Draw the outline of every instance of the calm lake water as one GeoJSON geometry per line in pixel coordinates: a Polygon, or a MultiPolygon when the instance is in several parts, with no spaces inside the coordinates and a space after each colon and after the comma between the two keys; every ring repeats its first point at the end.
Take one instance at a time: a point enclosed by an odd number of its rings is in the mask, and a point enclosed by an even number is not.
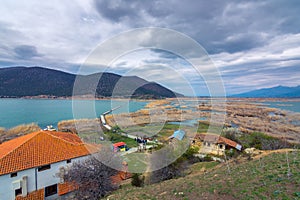
{"type": "Polygon", "coordinates": [[[285,102],[280,101],[276,102],[264,102],[262,103],[269,107],[276,108],[284,110],[292,111],[295,112],[299,112],[300,114],[300,101],[290,102],[285,102]]]}
{"type": "MultiPolygon", "coordinates": [[[[99,100],[95,101],[87,100],[78,100],[74,101],[70,100],[60,100],[38,99],[0,99],[0,127],[10,128],[21,124],[36,123],[42,128],[44,128],[48,125],[52,125],[56,127],[58,122],[62,120],[89,118],[95,118],[104,112],[116,107],[121,106],[121,107],[112,113],[121,113],[134,112],[143,108],[150,101],[136,101],[116,100],[112,101],[108,100],[99,100]]],[[[295,102],[262,102],[267,106],[300,113],[300,101],[295,102]]],[[[193,109],[189,105],[187,109],[193,109]]]]}
{"type": "Polygon", "coordinates": [[[88,118],[95,118],[104,112],[116,107],[121,106],[121,107],[112,113],[117,113],[134,112],[143,108],[148,102],[146,101],[134,101],[118,100],[120,101],[100,100],[95,101],[89,100],[60,100],[38,99],[0,99],[0,127],[10,128],[22,124],[27,124],[33,122],[37,124],[42,128],[44,128],[48,125],[52,125],[56,127],[58,122],[62,120],[88,118]]]}

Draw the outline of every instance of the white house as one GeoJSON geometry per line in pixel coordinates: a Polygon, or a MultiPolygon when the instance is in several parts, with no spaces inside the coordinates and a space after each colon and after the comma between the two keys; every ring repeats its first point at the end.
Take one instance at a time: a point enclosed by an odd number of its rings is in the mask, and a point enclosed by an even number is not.
{"type": "Polygon", "coordinates": [[[75,189],[73,184],[68,183],[64,183],[61,174],[63,174],[64,170],[74,162],[86,158],[90,155],[91,151],[95,151],[95,148],[89,145],[84,144],[76,134],[52,131],[38,131],[0,144],[0,200],[39,200],[44,199],[48,200],[55,199],[66,194],[75,189]]]}
{"type": "Polygon", "coordinates": [[[225,150],[230,149],[235,149],[239,151],[243,150],[242,149],[242,146],[234,141],[231,140],[216,134],[202,133],[198,134],[197,133],[193,139],[192,137],[192,145],[200,147],[199,152],[199,153],[203,153],[207,154],[208,153],[218,155],[223,155],[225,154],[225,150]]]}

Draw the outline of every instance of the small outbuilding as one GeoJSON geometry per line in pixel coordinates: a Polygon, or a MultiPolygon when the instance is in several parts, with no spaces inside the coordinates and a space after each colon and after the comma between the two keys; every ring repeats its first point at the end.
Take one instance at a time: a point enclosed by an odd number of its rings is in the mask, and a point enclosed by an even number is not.
{"type": "Polygon", "coordinates": [[[117,142],[119,143],[114,143],[113,146],[113,151],[116,152],[123,152],[128,150],[128,148],[125,142],[117,142]]]}
{"type": "Polygon", "coordinates": [[[171,139],[175,138],[179,140],[183,140],[183,139],[185,135],[185,131],[181,130],[177,130],[175,131],[174,131],[173,135],[172,135],[167,139],[171,139]]]}

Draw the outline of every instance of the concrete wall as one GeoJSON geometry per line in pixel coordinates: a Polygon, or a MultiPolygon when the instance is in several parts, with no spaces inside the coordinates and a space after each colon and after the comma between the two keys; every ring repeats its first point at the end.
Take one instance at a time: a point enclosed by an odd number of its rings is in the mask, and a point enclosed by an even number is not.
{"type": "Polygon", "coordinates": [[[199,152],[200,153],[212,154],[219,155],[224,155],[226,146],[224,145],[226,144],[217,144],[206,142],[198,142],[194,145],[200,147],[199,152]]]}

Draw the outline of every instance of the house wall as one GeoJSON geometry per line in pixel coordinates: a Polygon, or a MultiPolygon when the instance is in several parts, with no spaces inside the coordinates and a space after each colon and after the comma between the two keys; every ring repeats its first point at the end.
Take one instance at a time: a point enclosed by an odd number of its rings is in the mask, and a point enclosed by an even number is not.
{"type": "MultiPolygon", "coordinates": [[[[89,157],[89,156],[82,157],[71,159],[71,163],[67,164],[67,161],[63,161],[51,164],[51,168],[40,172],[36,168],[32,168],[17,172],[17,176],[10,178],[10,174],[0,175],[0,200],[15,200],[15,189],[21,188],[23,176],[27,176],[27,187],[28,193],[41,189],[45,188],[45,187],[60,183],[63,181],[59,176],[61,166],[62,167],[66,167],[70,166],[75,162],[81,161],[89,157]]],[[[55,199],[59,196],[53,195],[44,199],[49,200],[55,199]]]]}
{"type": "Polygon", "coordinates": [[[213,154],[218,155],[224,155],[225,151],[225,144],[217,144],[205,142],[196,141],[195,144],[196,146],[200,147],[199,149],[199,153],[213,154]],[[219,146],[222,145],[222,147],[219,146]]]}
{"type": "Polygon", "coordinates": [[[15,198],[15,189],[17,189],[21,187],[21,183],[22,177],[26,176],[28,177],[27,181],[28,181],[27,185],[28,191],[34,191],[35,189],[35,178],[34,180],[35,174],[35,168],[31,168],[33,169],[29,169],[21,171],[18,172],[16,177],[10,177],[10,174],[7,174],[0,176],[0,199],[7,200],[14,200],[15,198]]]}

